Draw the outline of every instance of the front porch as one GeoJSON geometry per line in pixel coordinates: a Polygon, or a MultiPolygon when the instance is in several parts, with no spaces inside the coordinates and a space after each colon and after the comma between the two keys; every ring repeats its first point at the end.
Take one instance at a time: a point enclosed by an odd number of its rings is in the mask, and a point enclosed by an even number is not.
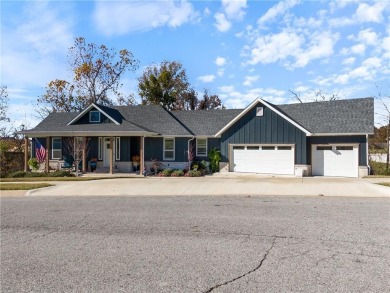
{"type": "MultiPolygon", "coordinates": [[[[34,138],[32,142],[33,148],[32,147],[31,157],[37,157],[36,144],[42,145],[45,151],[45,156],[44,163],[41,164],[41,171],[48,172],[52,170],[57,170],[72,169],[74,172],[77,164],[79,171],[84,174],[89,173],[110,174],[119,173],[123,174],[126,173],[131,174],[142,173],[144,169],[144,137],[140,136],[116,136],[86,137],[73,136],[75,137],[56,137],[34,138]]],[[[26,156],[24,162],[26,172],[28,169],[28,157],[26,156]]],[[[28,142],[28,136],[24,139],[28,142]]]]}

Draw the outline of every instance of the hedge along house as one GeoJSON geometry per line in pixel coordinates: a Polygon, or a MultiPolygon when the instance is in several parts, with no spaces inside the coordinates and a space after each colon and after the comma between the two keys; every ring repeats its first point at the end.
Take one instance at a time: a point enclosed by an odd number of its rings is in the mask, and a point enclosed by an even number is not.
{"type": "Polygon", "coordinates": [[[87,170],[89,160],[93,157],[98,158],[98,169],[110,172],[132,172],[131,160],[134,155],[140,155],[140,170],[151,168],[152,160],[160,161],[165,168],[181,169],[188,168],[188,154],[192,153],[195,161],[207,160],[207,154],[214,147],[220,150],[222,157],[220,165],[221,171],[273,174],[357,177],[369,174],[367,138],[374,132],[374,102],[372,98],[281,105],[277,106],[259,98],[244,109],[181,111],[170,112],[159,106],[116,106],[110,107],[92,104],[80,113],[52,113],[33,129],[20,132],[28,136],[37,139],[47,150],[46,171],[50,167],[56,169],[68,155],[64,150],[63,142],[68,137],[79,137],[88,143],[89,149],[83,156],[83,171],[87,170]]]}

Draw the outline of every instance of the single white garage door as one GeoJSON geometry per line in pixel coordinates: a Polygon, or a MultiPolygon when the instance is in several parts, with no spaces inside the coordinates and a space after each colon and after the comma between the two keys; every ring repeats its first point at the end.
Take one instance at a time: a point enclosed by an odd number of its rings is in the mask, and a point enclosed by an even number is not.
{"type": "Polygon", "coordinates": [[[312,145],[312,174],[315,176],[327,176],[350,177],[358,177],[358,146],[344,145],[328,145],[324,146],[318,145],[312,145]]]}
{"type": "Polygon", "coordinates": [[[251,145],[249,146],[233,146],[233,156],[232,160],[233,164],[233,171],[236,172],[262,173],[269,174],[279,174],[294,175],[294,146],[272,146],[268,145],[264,146],[260,145],[251,145]]]}

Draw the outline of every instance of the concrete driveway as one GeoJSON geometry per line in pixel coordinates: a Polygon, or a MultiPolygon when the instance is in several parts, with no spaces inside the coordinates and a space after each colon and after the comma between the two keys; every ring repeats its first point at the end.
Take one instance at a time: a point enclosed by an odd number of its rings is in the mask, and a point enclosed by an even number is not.
{"type": "Polygon", "coordinates": [[[206,195],[216,196],[221,195],[262,196],[341,196],[364,197],[390,197],[390,188],[372,183],[364,179],[352,178],[339,178],[309,177],[299,178],[295,177],[269,176],[249,174],[222,173],[199,178],[183,178],[139,177],[77,182],[55,182],[56,186],[28,191],[25,195],[32,196],[94,196],[98,195],[105,196],[138,196],[142,195],[165,196],[206,195]]]}

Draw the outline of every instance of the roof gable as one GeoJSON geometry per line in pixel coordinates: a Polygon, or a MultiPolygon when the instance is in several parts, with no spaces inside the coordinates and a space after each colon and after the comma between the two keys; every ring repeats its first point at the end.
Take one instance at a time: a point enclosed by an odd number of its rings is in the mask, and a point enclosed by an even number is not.
{"type": "Polygon", "coordinates": [[[215,136],[219,136],[239,120],[254,107],[259,103],[263,104],[265,106],[286,120],[302,131],[308,136],[312,135],[310,131],[309,131],[304,127],[286,115],[273,105],[267,102],[260,98],[257,98],[246,108],[220,130],[215,134],[215,136]]]}
{"type": "Polygon", "coordinates": [[[72,125],[74,124],[90,112],[93,108],[100,112],[100,113],[104,115],[110,120],[117,125],[118,125],[122,124],[118,121],[120,117],[120,116],[115,113],[112,108],[107,107],[93,103],[81,112],[66,125],[72,125]]]}

